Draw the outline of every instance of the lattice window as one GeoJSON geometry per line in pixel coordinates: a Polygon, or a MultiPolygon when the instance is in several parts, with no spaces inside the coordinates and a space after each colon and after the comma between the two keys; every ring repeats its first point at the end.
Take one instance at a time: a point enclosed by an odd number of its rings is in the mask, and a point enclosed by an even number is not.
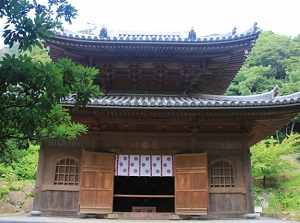
{"type": "Polygon", "coordinates": [[[224,160],[217,160],[219,161],[212,162],[210,166],[210,186],[213,187],[234,187],[235,185],[234,169],[232,164],[231,163],[224,160]]]}
{"type": "Polygon", "coordinates": [[[71,158],[64,158],[66,159],[61,159],[61,160],[57,162],[56,167],[54,183],[54,185],[78,185],[79,177],[79,166],[78,161],[75,160],[71,158]]]}

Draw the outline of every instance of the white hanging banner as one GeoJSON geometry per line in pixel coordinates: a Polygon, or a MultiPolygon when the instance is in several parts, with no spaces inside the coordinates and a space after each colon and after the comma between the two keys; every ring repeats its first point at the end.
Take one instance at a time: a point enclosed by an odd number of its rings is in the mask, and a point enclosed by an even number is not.
{"type": "Polygon", "coordinates": [[[173,156],[169,155],[116,155],[115,164],[115,176],[147,176],[162,177],[173,176],[173,156]]]}
{"type": "Polygon", "coordinates": [[[130,161],[129,162],[130,166],[129,164],[129,176],[139,176],[140,174],[140,165],[139,161],[140,161],[139,155],[130,155],[129,158],[130,161]]]}
{"type": "Polygon", "coordinates": [[[120,157],[116,160],[118,160],[118,176],[129,176],[129,170],[128,172],[129,163],[128,165],[129,161],[129,156],[127,155],[117,155],[120,157]]]}
{"type": "Polygon", "coordinates": [[[171,156],[162,156],[162,176],[173,176],[173,157],[171,156]]]}
{"type": "Polygon", "coordinates": [[[153,155],[155,156],[152,156],[152,176],[158,176],[160,177],[162,173],[161,172],[161,160],[162,160],[161,156],[157,155],[153,155]]]}
{"type": "Polygon", "coordinates": [[[140,176],[151,176],[151,156],[149,155],[141,155],[140,170],[140,176]]]}

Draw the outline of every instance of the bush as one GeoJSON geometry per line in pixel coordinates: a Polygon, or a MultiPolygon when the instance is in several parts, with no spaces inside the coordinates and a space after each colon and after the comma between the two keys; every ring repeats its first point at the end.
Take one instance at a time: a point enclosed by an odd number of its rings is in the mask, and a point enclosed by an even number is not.
{"type": "Polygon", "coordinates": [[[10,150],[5,151],[4,155],[2,157],[2,162],[0,165],[0,176],[10,182],[13,182],[19,180],[35,180],[36,176],[38,158],[38,154],[39,146],[30,145],[28,149],[19,149],[13,144],[9,144],[11,145],[9,149],[10,150]]]}
{"type": "Polygon", "coordinates": [[[18,177],[19,179],[26,180],[35,180],[36,176],[37,166],[38,158],[38,154],[39,146],[33,146],[31,145],[28,150],[27,149],[25,153],[24,151],[24,156],[22,156],[18,162],[13,162],[12,165],[13,170],[14,168],[14,172],[18,177]]]}
{"type": "Polygon", "coordinates": [[[2,185],[0,185],[0,201],[4,201],[5,203],[9,190],[9,189],[8,185],[4,184],[2,185]]]}

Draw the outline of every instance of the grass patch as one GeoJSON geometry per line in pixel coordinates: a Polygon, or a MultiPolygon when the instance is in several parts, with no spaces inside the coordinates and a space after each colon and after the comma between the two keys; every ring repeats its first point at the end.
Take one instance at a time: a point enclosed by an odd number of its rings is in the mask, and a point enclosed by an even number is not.
{"type": "Polygon", "coordinates": [[[265,212],[273,214],[285,212],[293,212],[295,216],[293,220],[300,220],[300,209],[299,211],[300,203],[300,174],[294,172],[289,175],[284,176],[283,179],[278,187],[274,188],[268,187],[270,188],[264,188],[260,185],[254,184],[255,204],[257,205],[261,205],[261,200],[259,199],[264,193],[268,200],[268,206],[264,209],[264,213],[265,212]]]}

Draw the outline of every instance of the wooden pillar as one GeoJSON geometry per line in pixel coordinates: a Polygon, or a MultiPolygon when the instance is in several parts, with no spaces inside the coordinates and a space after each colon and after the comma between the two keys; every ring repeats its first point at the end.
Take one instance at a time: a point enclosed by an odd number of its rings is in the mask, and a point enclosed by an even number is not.
{"type": "Polygon", "coordinates": [[[39,156],[37,172],[36,179],[35,188],[35,192],[33,206],[33,210],[40,210],[42,203],[42,188],[43,180],[45,165],[45,149],[43,145],[41,145],[39,152],[39,156]]]}
{"type": "Polygon", "coordinates": [[[245,177],[246,196],[247,202],[247,212],[250,213],[254,213],[254,203],[253,184],[252,176],[251,159],[251,155],[250,150],[249,141],[247,137],[245,137],[243,141],[244,141],[243,145],[244,153],[244,159],[245,177]]]}

